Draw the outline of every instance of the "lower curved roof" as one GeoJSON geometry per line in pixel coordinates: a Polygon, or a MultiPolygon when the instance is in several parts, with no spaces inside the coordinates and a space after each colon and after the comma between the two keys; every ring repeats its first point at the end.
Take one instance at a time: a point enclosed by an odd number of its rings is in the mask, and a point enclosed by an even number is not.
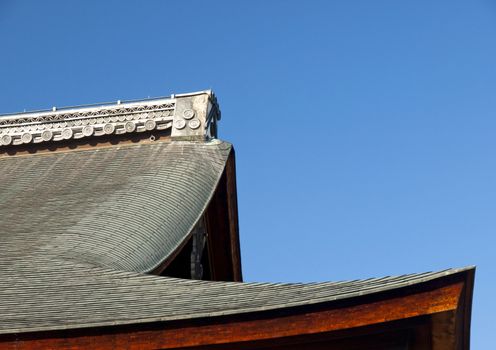
{"type": "Polygon", "coordinates": [[[466,269],[453,269],[439,272],[351,281],[304,284],[284,284],[227,282],[188,280],[148,275],[74,264],[61,260],[50,266],[34,261],[13,261],[10,267],[5,266],[5,261],[1,262],[0,271],[2,278],[0,293],[0,334],[135,324],[151,322],[180,320],[243,314],[340,301],[353,298],[417,285],[466,271],[466,269]]]}
{"type": "Polygon", "coordinates": [[[124,271],[150,272],[181,245],[202,214],[212,195],[222,174],[232,145],[217,141],[197,143],[175,141],[128,145],[21,156],[0,157],[0,264],[20,257],[24,259],[61,259],[124,271]]]}

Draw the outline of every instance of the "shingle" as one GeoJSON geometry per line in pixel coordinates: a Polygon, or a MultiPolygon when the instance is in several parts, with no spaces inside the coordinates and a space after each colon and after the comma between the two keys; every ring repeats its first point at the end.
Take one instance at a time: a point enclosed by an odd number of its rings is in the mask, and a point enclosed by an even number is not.
{"type": "Polygon", "coordinates": [[[462,271],[454,269],[433,273],[407,275],[399,278],[377,279],[336,283],[284,284],[198,281],[148,275],[87,266],[75,266],[69,261],[59,261],[57,267],[47,271],[39,268],[36,261],[32,261],[33,266],[20,268],[13,267],[14,273],[7,273],[2,269],[2,287],[0,291],[0,333],[6,333],[130,324],[160,321],[168,321],[248,313],[336,301],[400,288],[439,278],[462,271]]]}
{"type": "Polygon", "coordinates": [[[231,145],[214,141],[206,143],[169,142],[27,156],[0,158],[0,200],[1,234],[0,258],[27,256],[57,257],[125,271],[146,272],[152,270],[179,246],[199,218],[213,193],[223,171],[231,145]]]}

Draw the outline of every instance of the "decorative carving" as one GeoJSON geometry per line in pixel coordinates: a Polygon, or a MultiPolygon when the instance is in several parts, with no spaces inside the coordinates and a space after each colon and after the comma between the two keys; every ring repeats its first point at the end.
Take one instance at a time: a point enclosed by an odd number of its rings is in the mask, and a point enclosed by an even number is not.
{"type": "Polygon", "coordinates": [[[126,132],[130,133],[135,131],[136,129],[136,124],[134,122],[130,121],[129,121],[125,123],[125,127],[124,127],[126,131],[126,132]]]}
{"type": "Polygon", "coordinates": [[[93,135],[94,131],[94,130],[93,126],[90,125],[86,125],[82,130],[82,134],[87,137],[93,135]]]}
{"type": "Polygon", "coordinates": [[[50,141],[52,139],[53,135],[52,131],[48,130],[44,130],[41,134],[41,137],[43,141],[50,141]]]}
{"type": "Polygon", "coordinates": [[[59,111],[47,112],[36,115],[22,115],[5,118],[0,118],[0,146],[16,145],[21,144],[66,140],[77,138],[106,135],[148,131],[171,128],[175,107],[175,101],[168,99],[148,104],[130,105],[119,104],[115,107],[111,106],[96,107],[67,112],[59,111]]]}
{"type": "Polygon", "coordinates": [[[12,137],[9,135],[3,135],[1,139],[2,146],[3,145],[10,145],[12,142],[12,137]]]}
{"type": "Polygon", "coordinates": [[[191,109],[187,109],[185,110],[184,110],[183,114],[183,118],[187,120],[191,119],[195,116],[195,112],[191,109]]]}
{"type": "Polygon", "coordinates": [[[146,130],[150,131],[151,130],[152,130],[156,128],[156,122],[153,120],[147,120],[144,125],[146,130]]]}
{"type": "Polygon", "coordinates": [[[189,122],[189,127],[194,130],[195,129],[199,128],[201,124],[201,123],[198,119],[194,119],[190,121],[189,122]]]}
{"type": "Polygon", "coordinates": [[[115,130],[115,126],[112,124],[108,123],[104,125],[103,129],[104,133],[108,135],[108,134],[112,134],[115,130]]]}
{"type": "Polygon", "coordinates": [[[179,129],[183,129],[186,125],[186,122],[184,120],[178,119],[180,120],[175,120],[174,122],[174,126],[175,128],[181,130],[179,129]]]}
{"type": "Polygon", "coordinates": [[[72,129],[69,129],[67,128],[62,130],[61,135],[63,139],[67,140],[71,138],[72,138],[73,134],[73,133],[72,129]]]}
{"type": "Polygon", "coordinates": [[[217,137],[217,123],[220,118],[220,112],[215,95],[210,91],[201,91],[188,94],[174,95],[170,97],[151,100],[123,103],[119,101],[114,105],[106,105],[66,109],[59,109],[55,108],[44,112],[23,113],[16,115],[0,116],[0,146],[18,145],[32,143],[52,142],[91,137],[98,137],[108,135],[157,131],[170,129],[171,140],[206,140],[217,137]]]}
{"type": "Polygon", "coordinates": [[[33,138],[33,137],[30,133],[26,132],[21,135],[21,139],[22,143],[26,143],[26,144],[31,142],[33,138]]]}

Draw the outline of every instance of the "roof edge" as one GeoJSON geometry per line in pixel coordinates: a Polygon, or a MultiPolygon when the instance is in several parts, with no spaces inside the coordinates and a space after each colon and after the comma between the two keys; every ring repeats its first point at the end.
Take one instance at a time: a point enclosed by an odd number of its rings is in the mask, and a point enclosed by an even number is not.
{"type": "MultiPolygon", "coordinates": [[[[318,300],[311,303],[293,302],[286,303],[283,307],[272,306],[268,307],[258,307],[252,308],[246,311],[239,311],[235,313],[228,311],[221,311],[200,313],[193,316],[189,315],[176,314],[172,317],[157,317],[118,321],[106,322],[97,322],[85,324],[80,324],[76,326],[64,325],[65,326],[38,327],[18,329],[0,330],[0,336],[17,333],[28,333],[66,331],[72,330],[122,326],[131,325],[142,325],[154,323],[173,322],[178,322],[188,320],[201,320],[206,318],[231,317],[229,316],[251,315],[278,310],[279,311],[303,307],[325,305],[343,300],[348,300],[381,294],[414,286],[427,286],[431,283],[438,281],[453,281],[453,279],[461,278],[465,284],[465,290],[470,299],[465,299],[465,310],[470,311],[472,290],[470,282],[474,275],[475,271],[475,266],[468,266],[461,268],[453,268],[435,272],[407,275],[402,276],[409,276],[418,275],[415,281],[411,281],[400,283],[395,286],[390,286],[386,288],[375,288],[364,291],[347,293],[346,295],[340,295],[332,297],[323,297],[322,300],[318,300]]],[[[226,282],[204,281],[194,281],[200,283],[249,284],[261,284],[250,282],[226,282]]],[[[465,312],[463,321],[465,325],[470,326],[470,313],[465,312]]],[[[464,328],[464,342],[469,341],[469,337],[466,336],[466,332],[470,332],[470,328],[464,328]]],[[[149,276],[149,278],[160,278],[174,280],[176,278],[153,276],[149,276]]],[[[287,283],[277,283],[277,285],[285,285],[290,286],[295,284],[287,283]]],[[[270,285],[272,283],[261,283],[270,285]]]]}

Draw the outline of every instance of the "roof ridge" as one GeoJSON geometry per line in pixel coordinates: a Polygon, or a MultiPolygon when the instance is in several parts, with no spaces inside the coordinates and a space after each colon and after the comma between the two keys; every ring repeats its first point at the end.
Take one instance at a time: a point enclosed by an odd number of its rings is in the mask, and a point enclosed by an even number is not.
{"type": "Polygon", "coordinates": [[[211,90],[192,93],[175,95],[167,97],[125,102],[118,101],[113,104],[104,104],[70,107],[59,109],[53,106],[53,110],[13,114],[0,116],[0,147],[73,140],[94,137],[167,130],[171,131],[171,136],[180,139],[203,139],[216,137],[216,121],[220,119],[220,112],[215,95],[211,90]]]}

